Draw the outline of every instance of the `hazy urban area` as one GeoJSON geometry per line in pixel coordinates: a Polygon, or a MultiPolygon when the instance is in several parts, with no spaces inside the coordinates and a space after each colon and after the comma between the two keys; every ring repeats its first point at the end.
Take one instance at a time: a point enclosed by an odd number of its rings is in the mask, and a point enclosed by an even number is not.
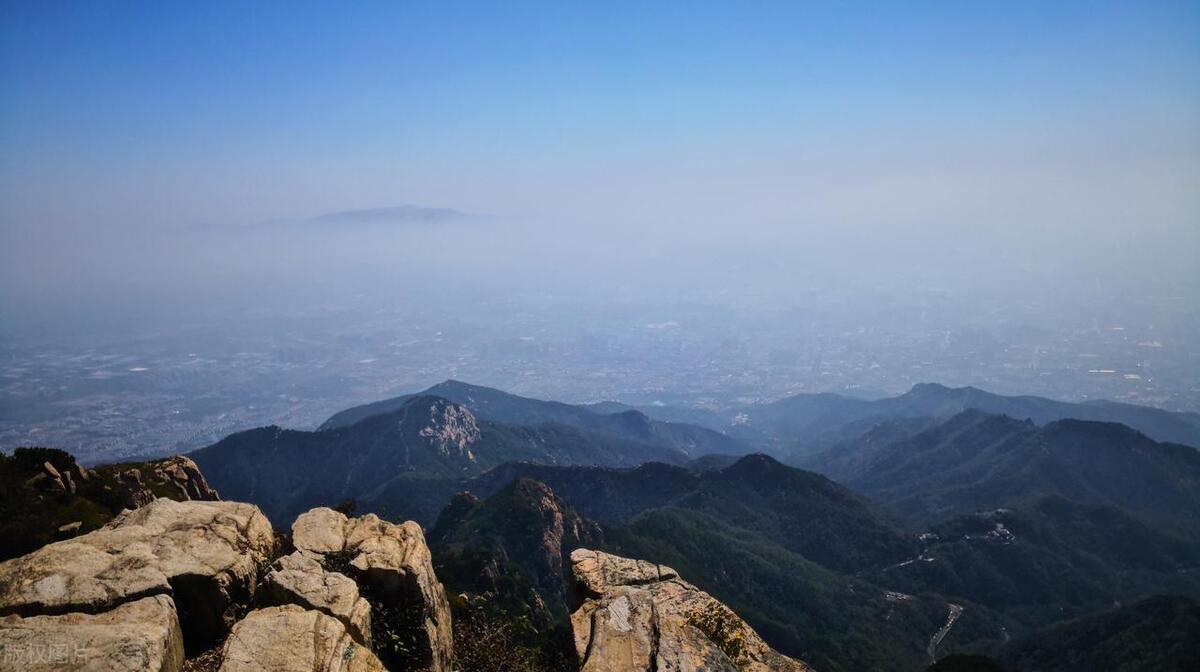
{"type": "Polygon", "coordinates": [[[656,302],[647,297],[598,306],[547,293],[473,301],[459,297],[451,311],[418,304],[315,306],[283,315],[266,309],[216,324],[166,326],[137,336],[81,343],[8,339],[3,343],[0,396],[0,447],[42,444],[66,447],[90,462],[178,452],[205,446],[234,431],[270,424],[311,429],[342,408],[421,389],[451,377],[528,396],[572,402],[616,401],[718,409],[805,392],[832,392],[869,398],[900,393],[921,382],[975,386],[1002,394],[1030,394],[1072,401],[1107,399],[1187,411],[1200,407],[1200,371],[1195,304],[1177,296],[1148,297],[1143,310],[1113,311],[1102,301],[1065,308],[1051,301],[977,305],[952,289],[852,291],[796,288],[787,300],[731,291],[656,302]]]}
{"type": "Polygon", "coordinates": [[[1200,672],[1200,2],[1193,0],[942,2],[629,2],[296,0],[289,3],[0,0],[0,672],[1170,672],[1200,672]]]}

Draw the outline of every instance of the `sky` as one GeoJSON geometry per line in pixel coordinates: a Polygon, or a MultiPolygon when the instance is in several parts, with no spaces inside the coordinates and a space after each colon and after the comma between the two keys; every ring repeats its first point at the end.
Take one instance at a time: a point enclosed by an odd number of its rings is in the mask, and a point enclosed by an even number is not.
{"type": "Polygon", "coordinates": [[[986,256],[1003,247],[1046,264],[1133,264],[1122,272],[1196,278],[1195,251],[1200,244],[1200,2],[883,2],[849,3],[568,2],[152,3],[4,2],[0,8],[0,246],[0,310],[20,311],[50,291],[69,296],[135,268],[149,274],[214,265],[191,244],[166,237],[207,227],[238,227],[352,209],[410,204],[453,208],[543,226],[521,240],[550,240],[564,251],[581,239],[597,243],[597,266],[622,249],[602,246],[613,237],[698,256],[736,242],[749,254],[800,253],[851,261],[859,244],[881,256],[950,241],[937,254],[986,256]],[[137,266],[133,256],[168,256],[159,266],[137,266]]]}

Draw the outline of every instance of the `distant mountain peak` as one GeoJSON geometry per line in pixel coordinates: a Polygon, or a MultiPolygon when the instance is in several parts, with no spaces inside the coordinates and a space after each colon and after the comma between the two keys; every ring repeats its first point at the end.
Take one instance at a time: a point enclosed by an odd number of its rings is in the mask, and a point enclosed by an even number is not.
{"type": "Polygon", "coordinates": [[[764,453],[752,453],[744,456],[737,460],[731,467],[745,467],[770,468],[783,467],[783,464],[774,458],[764,453]]]}
{"type": "Polygon", "coordinates": [[[261,223],[265,226],[307,227],[318,228],[340,228],[438,225],[450,223],[475,221],[487,218],[487,216],[448,208],[436,208],[407,204],[403,205],[345,210],[325,213],[307,217],[271,219],[261,223]]]}
{"type": "Polygon", "coordinates": [[[736,478],[759,478],[781,474],[790,474],[799,470],[788,467],[771,456],[761,453],[753,453],[742,457],[730,465],[722,469],[718,473],[736,478]]]}
{"type": "Polygon", "coordinates": [[[923,382],[914,384],[909,391],[914,394],[920,393],[939,392],[948,392],[954,389],[940,383],[932,382],[923,382]]]}
{"type": "Polygon", "coordinates": [[[477,215],[448,208],[433,208],[407,204],[395,206],[345,210],[319,215],[304,221],[316,223],[335,224],[423,223],[430,223],[477,218],[477,215]]]}
{"type": "Polygon", "coordinates": [[[951,397],[956,398],[960,396],[971,396],[979,394],[988,395],[992,394],[975,387],[969,386],[954,387],[934,382],[915,383],[905,396],[926,397],[951,397]]]}

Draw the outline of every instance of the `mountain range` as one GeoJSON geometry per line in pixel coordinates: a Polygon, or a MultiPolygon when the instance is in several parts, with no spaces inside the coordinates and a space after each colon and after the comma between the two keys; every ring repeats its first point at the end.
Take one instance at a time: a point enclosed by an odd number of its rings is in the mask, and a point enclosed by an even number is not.
{"type": "Polygon", "coordinates": [[[300,226],[327,228],[402,226],[441,224],[478,219],[482,216],[448,208],[436,208],[406,204],[396,206],[356,209],[332,212],[296,220],[271,220],[264,224],[271,226],[300,226]]]}
{"type": "MultiPolygon", "coordinates": [[[[792,398],[724,429],[679,422],[698,413],[604,404],[582,406],[532,399],[449,380],[426,391],[342,411],[311,432],[270,427],[241,432],[191,455],[223,497],[256,503],[275,521],[316,506],[340,503],[425,524],[436,566],[453,594],[511,624],[512,635],[550,660],[561,654],[561,629],[570,597],[561,588],[571,550],[586,547],[673,567],[742,616],[775,648],[824,670],[914,670],[951,653],[984,654],[1023,670],[1046,657],[1046,641],[1083,641],[1079,628],[1114,629],[1107,612],[1158,594],[1200,598],[1200,452],[1115,422],[1054,416],[1080,409],[1112,408],[1168,437],[1187,433],[1192,416],[1098,404],[1066,405],[1030,397],[1001,397],[973,390],[924,385],[891,400],[865,401],[827,395],[792,398]],[[791,456],[794,467],[755,449],[791,456]],[[820,428],[821,439],[809,442],[802,433],[820,428]],[[1015,416],[973,406],[1001,405],[1015,416]]],[[[1170,627],[1188,631],[1189,618],[1172,616],[1170,627]]]]}
{"type": "Polygon", "coordinates": [[[1158,519],[1169,519],[1200,530],[1200,451],[1184,445],[1158,442],[1121,424],[1064,419],[1039,426],[1031,421],[969,409],[917,431],[919,424],[908,421],[884,423],[853,439],[803,461],[804,466],[824,474],[905,515],[927,521],[954,515],[1010,505],[1035,495],[1054,494],[1082,503],[1112,505],[1158,519]]]}
{"type": "MultiPolygon", "coordinates": [[[[1175,412],[1144,406],[1100,400],[1079,403],[1059,401],[1035,396],[1003,396],[971,387],[951,387],[924,382],[896,397],[868,400],[828,393],[800,394],[769,403],[735,405],[720,411],[660,406],[640,406],[636,408],[654,418],[690,423],[721,431],[789,462],[797,462],[843,441],[857,437],[878,423],[906,419],[944,419],[969,409],[1030,421],[1039,425],[1063,419],[1098,421],[1124,424],[1158,441],[1178,443],[1200,448],[1200,414],[1192,412],[1175,412]]],[[[632,408],[621,404],[606,402],[593,407],[608,412],[632,408]]]]}
{"type": "Polygon", "coordinates": [[[715,453],[740,454],[751,451],[747,445],[718,431],[685,423],[655,420],[643,412],[632,409],[620,409],[610,413],[579,406],[518,396],[494,389],[453,380],[448,380],[415,394],[397,397],[344,410],[327,419],[318,429],[325,430],[348,426],[372,415],[395,411],[417,396],[429,396],[442,398],[469,409],[474,415],[482,420],[510,425],[537,426],[548,424],[566,425],[580,430],[631,441],[675,448],[693,456],[715,453]]]}
{"type": "Polygon", "coordinates": [[[353,424],[310,431],[287,430],[273,426],[240,432],[190,454],[225,496],[257,503],[272,520],[285,520],[312,507],[354,498],[378,510],[431,524],[460,481],[507,462],[525,460],[548,464],[599,464],[628,467],[648,461],[683,462],[689,455],[681,449],[550,422],[532,426],[507,424],[477,418],[470,410],[438,396],[410,396],[390,411],[365,417],[353,424]]]}

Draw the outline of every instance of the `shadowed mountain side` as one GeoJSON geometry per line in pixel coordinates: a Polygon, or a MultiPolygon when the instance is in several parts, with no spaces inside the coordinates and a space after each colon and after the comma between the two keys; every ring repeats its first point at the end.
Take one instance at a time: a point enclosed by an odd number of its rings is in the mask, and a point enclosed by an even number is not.
{"type": "Polygon", "coordinates": [[[309,508],[355,498],[364,508],[431,524],[446,501],[460,488],[459,481],[511,460],[528,460],[542,463],[629,466],[651,460],[679,462],[687,456],[670,448],[588,432],[561,424],[521,427],[480,420],[463,407],[437,397],[413,397],[392,413],[373,415],[353,425],[314,432],[267,427],[238,433],[191,454],[214,484],[228,498],[256,502],[273,521],[285,520],[309,508]]]}
{"type": "Polygon", "coordinates": [[[969,410],[910,437],[885,425],[806,461],[806,465],[844,483],[873,500],[919,520],[931,521],[980,510],[1009,506],[1033,495],[1055,494],[1081,503],[1110,504],[1188,529],[1200,527],[1200,452],[1182,445],[1157,442],[1123,425],[1062,419],[1040,428],[1031,422],[969,410]]]}
{"type": "Polygon", "coordinates": [[[1081,615],[1123,602],[1158,593],[1176,593],[1200,597],[1200,540],[1162,531],[1115,507],[1078,504],[1057,496],[1044,496],[1027,502],[1014,509],[1001,509],[962,516],[932,527],[924,537],[925,545],[920,554],[902,563],[873,571],[863,576],[903,592],[938,591],[949,596],[987,605],[1026,627],[1038,627],[1060,619],[1081,615]]]}
{"type": "Polygon", "coordinates": [[[1002,650],[1000,658],[1006,669],[1015,672],[1034,672],[1044,670],[1056,670],[1064,672],[1179,671],[1200,669],[1200,605],[1195,600],[1176,596],[1159,596],[1053,626],[1014,640],[1002,650]]]}
{"type": "MultiPolygon", "coordinates": [[[[828,393],[800,394],[769,403],[736,406],[718,413],[709,410],[650,406],[635,407],[651,417],[664,420],[681,420],[726,433],[757,448],[798,463],[810,456],[841,442],[852,440],[880,423],[904,419],[927,423],[930,418],[941,420],[970,409],[1032,421],[1040,426],[1063,418],[1124,424],[1158,441],[1178,443],[1200,449],[1200,414],[1168,411],[1150,407],[1100,400],[1081,403],[1066,402],[1033,396],[1003,396],[970,387],[953,388],[933,383],[917,384],[910,391],[896,397],[868,400],[828,393]]],[[[590,406],[603,411],[627,410],[633,407],[611,402],[590,406]]]]}
{"type": "MultiPolygon", "coordinates": [[[[747,620],[773,646],[785,654],[821,660],[823,670],[881,669],[898,671],[920,668],[927,639],[944,618],[945,604],[938,596],[889,596],[884,588],[825,568],[767,536],[778,530],[753,531],[721,519],[718,509],[747,493],[726,481],[713,484],[711,494],[729,486],[729,500],[653,507],[618,522],[615,518],[601,529],[580,516],[552,488],[528,478],[517,478],[481,501],[462,494],[449,505],[429,535],[440,572],[452,592],[465,592],[469,604],[482,603],[507,614],[526,615],[539,625],[564,614],[562,596],[554,581],[561,576],[563,559],[580,543],[633,557],[636,549],[653,563],[668,558],[690,568],[696,585],[741,613],[735,603],[752,614],[747,620]]],[[[611,486],[610,494],[618,500],[641,487],[653,487],[652,474],[667,476],[668,469],[678,471],[677,488],[688,482],[697,493],[701,482],[685,470],[658,464],[628,471],[528,466],[531,471],[558,476],[565,487],[577,487],[577,501],[588,507],[588,493],[599,493],[611,486]],[[600,484],[584,485],[595,478],[600,484]]],[[[964,626],[999,637],[996,616],[975,608],[964,626]]],[[[842,516],[829,509],[823,514],[843,521],[861,515],[854,499],[835,499],[829,506],[843,505],[851,510],[842,516]]],[[[793,482],[783,487],[813,487],[812,483],[793,482]]],[[[813,500],[829,495],[816,485],[813,500]]],[[[774,462],[779,470],[797,471],[774,462]]]]}
{"type": "Polygon", "coordinates": [[[414,396],[429,395],[440,397],[470,409],[479,419],[513,425],[535,426],[550,422],[561,424],[612,437],[678,448],[695,457],[710,453],[743,454],[751,452],[748,446],[717,431],[683,423],[654,420],[638,410],[626,409],[612,413],[596,413],[586,407],[522,397],[491,388],[473,385],[449,379],[416,395],[406,395],[341,411],[322,424],[321,429],[330,429],[348,425],[375,414],[394,411],[414,396]]]}
{"type": "Polygon", "coordinates": [[[901,561],[919,549],[915,536],[899,532],[891,518],[851,492],[820,475],[789,467],[765,455],[748,455],[722,470],[698,474],[679,466],[652,463],[625,470],[518,464],[504,465],[469,482],[466,488],[484,497],[516,478],[534,478],[547,484],[582,515],[608,523],[621,523],[644,511],[668,505],[714,516],[739,529],[754,531],[818,563],[843,572],[901,561]]]}

